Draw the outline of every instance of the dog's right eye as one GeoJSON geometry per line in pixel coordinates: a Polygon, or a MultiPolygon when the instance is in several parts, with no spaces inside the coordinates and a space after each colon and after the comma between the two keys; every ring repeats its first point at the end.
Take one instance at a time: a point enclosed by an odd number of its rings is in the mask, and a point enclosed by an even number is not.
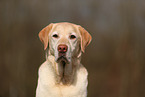
{"type": "Polygon", "coordinates": [[[53,35],[54,38],[58,38],[58,35],[56,34],[53,35]]]}

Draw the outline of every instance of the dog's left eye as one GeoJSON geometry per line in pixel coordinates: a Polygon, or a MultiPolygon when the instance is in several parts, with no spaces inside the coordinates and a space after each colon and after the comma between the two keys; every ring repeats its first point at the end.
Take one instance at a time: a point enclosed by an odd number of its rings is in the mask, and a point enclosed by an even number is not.
{"type": "Polygon", "coordinates": [[[58,35],[56,34],[53,35],[54,38],[58,38],[58,35]]]}
{"type": "Polygon", "coordinates": [[[77,37],[74,35],[70,35],[70,39],[75,39],[77,37]]]}

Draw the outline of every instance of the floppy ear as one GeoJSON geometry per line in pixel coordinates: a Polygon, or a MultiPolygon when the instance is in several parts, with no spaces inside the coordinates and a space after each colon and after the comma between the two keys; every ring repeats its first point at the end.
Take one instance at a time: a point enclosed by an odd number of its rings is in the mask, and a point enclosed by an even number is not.
{"type": "Polygon", "coordinates": [[[92,39],[91,35],[86,31],[83,27],[79,26],[79,30],[81,35],[81,49],[83,53],[85,52],[85,48],[89,45],[92,39]]]}
{"type": "Polygon", "coordinates": [[[39,38],[44,45],[44,49],[45,51],[48,45],[49,37],[50,36],[48,36],[51,29],[52,29],[53,23],[50,24],[44,28],[39,32],[39,38]]]}

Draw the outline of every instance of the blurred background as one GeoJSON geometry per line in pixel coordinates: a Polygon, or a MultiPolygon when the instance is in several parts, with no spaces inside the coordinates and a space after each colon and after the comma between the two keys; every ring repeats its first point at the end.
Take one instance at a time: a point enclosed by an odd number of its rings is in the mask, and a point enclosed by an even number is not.
{"type": "Polygon", "coordinates": [[[82,57],[82,62],[87,69],[89,74],[88,97],[145,97],[145,0],[0,0],[0,97],[35,97],[35,93],[37,82],[37,72],[39,67],[45,60],[43,45],[38,38],[38,34],[40,30],[50,23],[61,22],[65,21],[74,23],[83,26],[92,35],[93,39],[90,45],[87,47],[86,52],[82,57]]]}

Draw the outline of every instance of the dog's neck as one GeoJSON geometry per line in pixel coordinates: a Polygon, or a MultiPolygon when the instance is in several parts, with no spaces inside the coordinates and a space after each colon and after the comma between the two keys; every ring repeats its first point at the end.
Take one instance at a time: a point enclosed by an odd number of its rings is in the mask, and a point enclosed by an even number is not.
{"type": "Polygon", "coordinates": [[[54,71],[54,74],[56,79],[54,80],[56,80],[56,84],[65,85],[70,85],[74,83],[74,78],[76,77],[76,73],[77,71],[76,72],[77,66],[80,66],[80,56],[79,58],[75,57],[72,57],[72,59],[70,63],[66,63],[62,61],[63,62],[60,61],[59,63],[55,62],[55,57],[53,55],[49,55],[47,59],[51,64],[52,62],[52,67],[54,71]]]}

